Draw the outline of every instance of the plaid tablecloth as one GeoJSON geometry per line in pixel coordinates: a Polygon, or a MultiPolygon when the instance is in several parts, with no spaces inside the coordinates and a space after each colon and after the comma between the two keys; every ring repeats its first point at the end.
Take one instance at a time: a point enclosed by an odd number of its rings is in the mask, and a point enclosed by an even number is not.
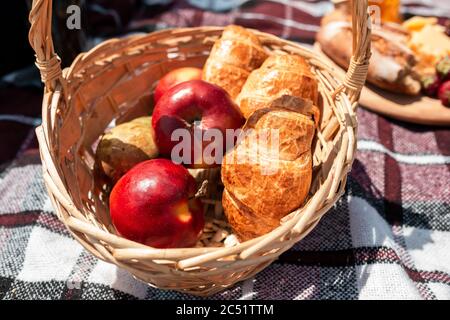
{"type": "MultiPolygon", "coordinates": [[[[348,181],[346,194],[326,215],[312,233],[256,276],[212,297],[214,299],[450,299],[450,129],[411,125],[386,119],[363,109],[359,109],[358,154],[348,181]]],[[[28,127],[16,159],[4,167],[0,175],[0,299],[182,299],[195,297],[177,292],[154,289],[136,280],[128,273],[112,265],[99,261],[84,250],[69,234],[55,216],[43,185],[40,160],[31,127],[28,127]]],[[[235,18],[245,11],[249,16],[246,26],[250,24],[286,37],[308,39],[308,34],[316,30],[319,16],[328,3],[316,1],[291,1],[291,6],[284,6],[282,1],[260,1],[233,12],[235,18]]],[[[172,5],[169,10],[151,17],[145,23],[156,21],[178,25],[195,18],[198,23],[212,21],[216,24],[226,24],[235,21],[228,14],[204,11],[198,7],[215,1],[193,1],[191,6],[185,3],[172,5]]],[[[437,10],[414,5],[403,10],[437,10]]],[[[5,121],[0,123],[0,133],[5,134],[5,121]]],[[[14,102],[2,100],[2,104],[7,105],[14,102]]],[[[32,122],[23,120],[23,127],[32,122]]],[[[146,20],[138,20],[132,23],[138,24],[146,20]]]]}

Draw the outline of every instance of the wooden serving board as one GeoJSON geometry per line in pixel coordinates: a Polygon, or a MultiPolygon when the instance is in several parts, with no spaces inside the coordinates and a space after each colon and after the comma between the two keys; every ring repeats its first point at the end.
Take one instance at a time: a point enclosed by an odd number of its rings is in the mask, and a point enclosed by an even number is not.
{"type": "MultiPolygon", "coordinates": [[[[372,85],[366,85],[363,89],[360,100],[360,105],[365,108],[374,112],[396,119],[412,123],[436,126],[450,126],[450,108],[446,107],[441,104],[440,100],[427,97],[422,95],[413,97],[405,95],[392,93],[376,87],[372,85]]],[[[338,66],[322,52],[318,43],[316,43],[313,48],[322,55],[333,66],[344,72],[344,70],[338,66]]]]}
{"type": "Polygon", "coordinates": [[[367,85],[363,89],[360,101],[361,106],[365,108],[392,118],[408,122],[427,125],[438,126],[450,126],[450,108],[443,106],[440,100],[422,96],[413,97],[391,93],[385,90],[377,88],[371,85],[367,85]]]}

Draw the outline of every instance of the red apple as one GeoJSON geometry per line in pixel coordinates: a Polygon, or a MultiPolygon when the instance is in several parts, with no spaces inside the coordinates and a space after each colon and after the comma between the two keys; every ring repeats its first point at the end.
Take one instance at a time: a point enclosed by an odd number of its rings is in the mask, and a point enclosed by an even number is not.
{"type": "Polygon", "coordinates": [[[202,70],[198,68],[188,67],[183,67],[185,68],[180,68],[172,70],[160,79],[154,93],[154,99],[155,105],[163,95],[172,87],[180,83],[191,80],[201,79],[202,75],[202,70]]]}
{"type": "Polygon", "coordinates": [[[184,167],[165,159],[153,159],[138,164],[125,174],[114,187],[110,196],[110,213],[112,221],[120,235],[128,239],[158,248],[167,248],[190,247],[196,243],[204,226],[203,207],[200,201],[194,197],[197,189],[195,180],[184,167]]]}
{"type": "Polygon", "coordinates": [[[226,91],[218,86],[201,80],[192,80],[178,84],[172,88],[160,99],[155,107],[152,118],[152,123],[155,133],[155,139],[161,154],[168,157],[172,157],[173,161],[182,163],[190,167],[199,168],[214,167],[221,164],[222,156],[230,145],[225,141],[227,136],[227,129],[239,129],[244,123],[245,119],[226,91]],[[181,131],[176,129],[184,129],[189,136],[190,146],[188,151],[186,147],[180,154],[183,159],[173,159],[172,150],[177,150],[183,139],[175,136],[181,131]],[[217,146],[218,152],[212,157],[205,156],[207,147],[211,150],[210,144],[217,146]],[[214,132],[221,133],[221,139],[214,138],[209,141],[204,138],[214,132]]]}

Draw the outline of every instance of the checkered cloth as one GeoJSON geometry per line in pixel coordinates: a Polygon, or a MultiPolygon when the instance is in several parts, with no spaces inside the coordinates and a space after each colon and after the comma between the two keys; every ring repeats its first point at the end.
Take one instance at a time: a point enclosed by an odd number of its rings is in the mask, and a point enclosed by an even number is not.
{"type": "MultiPolygon", "coordinates": [[[[307,237],[256,276],[212,297],[219,299],[450,299],[450,168],[450,130],[417,126],[389,120],[359,108],[358,154],[348,181],[346,193],[307,237]]],[[[128,272],[96,259],[82,248],[69,234],[54,213],[44,188],[38,151],[33,147],[33,137],[27,137],[15,160],[0,173],[0,299],[193,299],[190,295],[155,289],[133,278],[128,272]]],[[[244,8],[257,14],[277,14],[276,8],[282,11],[291,10],[291,20],[275,20],[287,25],[289,29],[277,28],[273,33],[293,36],[297,21],[304,21],[297,8],[288,9],[272,1],[258,1],[258,5],[244,8]]],[[[177,10],[184,10],[183,16],[201,12],[206,16],[219,13],[204,12],[192,6],[161,13],[168,16],[180,14],[177,10]]],[[[314,1],[303,2],[293,1],[294,5],[313,7],[318,13],[325,3],[314,1]]]]}

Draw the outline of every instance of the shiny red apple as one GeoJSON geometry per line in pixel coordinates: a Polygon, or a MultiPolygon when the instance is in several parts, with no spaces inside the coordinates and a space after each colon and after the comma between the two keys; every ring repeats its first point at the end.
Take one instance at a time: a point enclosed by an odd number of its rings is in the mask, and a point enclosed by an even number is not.
{"type": "Polygon", "coordinates": [[[112,221],[120,235],[128,239],[157,248],[168,248],[191,247],[196,243],[200,236],[204,226],[203,206],[199,200],[194,197],[197,190],[196,181],[183,166],[174,163],[166,159],[153,159],[138,164],[125,174],[114,187],[110,196],[110,213],[112,221]]]}
{"type": "Polygon", "coordinates": [[[192,80],[175,85],[160,99],[155,107],[152,118],[152,123],[155,133],[155,139],[161,154],[189,167],[198,168],[214,167],[221,164],[222,156],[230,145],[227,141],[227,131],[232,131],[238,129],[244,124],[245,120],[238,108],[225,90],[218,86],[201,80],[192,80]],[[190,148],[180,148],[181,144],[188,144],[190,148]],[[215,149],[209,156],[207,150],[215,149]],[[184,141],[187,135],[189,142],[184,141]]]}
{"type": "Polygon", "coordinates": [[[191,80],[201,79],[202,75],[202,69],[191,67],[185,67],[181,68],[175,69],[168,73],[160,79],[154,93],[154,99],[155,105],[163,95],[172,87],[180,83],[191,80]]]}

